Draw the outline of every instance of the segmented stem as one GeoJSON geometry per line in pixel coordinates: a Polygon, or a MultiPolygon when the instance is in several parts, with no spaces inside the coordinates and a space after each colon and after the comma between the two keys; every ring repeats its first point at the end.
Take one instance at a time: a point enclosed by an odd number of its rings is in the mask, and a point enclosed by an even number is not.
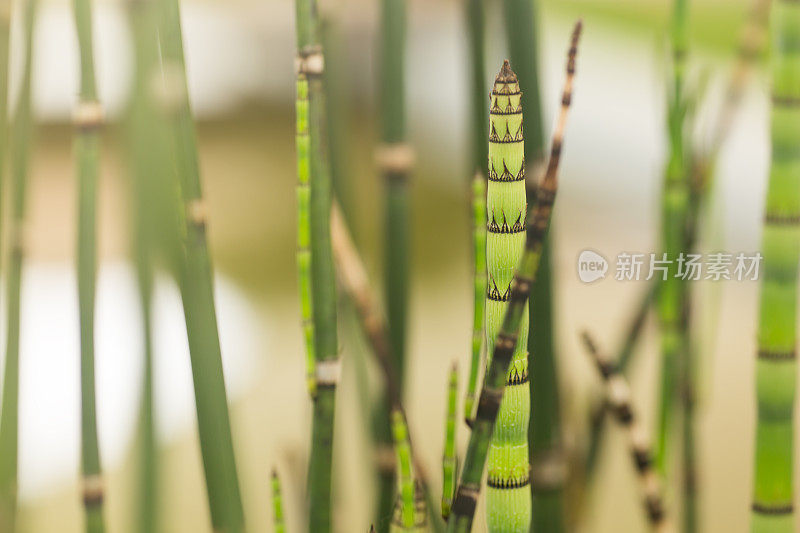
{"type": "Polygon", "coordinates": [[[454,363],[450,371],[448,386],[448,394],[447,413],[445,423],[445,431],[443,461],[443,483],[441,509],[442,516],[446,521],[449,516],[452,504],[457,478],[457,468],[456,447],[455,443],[456,435],[456,418],[458,383],[458,373],[456,364],[454,363]]]}
{"type": "Polygon", "coordinates": [[[685,106],[683,95],[683,85],[687,48],[687,22],[688,0],[673,0],[672,35],[673,76],[667,117],[669,142],[669,154],[665,172],[662,217],[662,246],[669,259],[673,259],[667,277],[659,293],[659,317],[662,343],[661,394],[658,409],[658,433],[656,459],[659,472],[665,476],[667,468],[668,442],[671,434],[676,406],[678,380],[677,369],[681,363],[678,358],[685,355],[686,337],[682,327],[682,315],[687,297],[683,280],[676,278],[677,264],[674,260],[685,248],[685,230],[687,222],[689,195],[689,182],[684,151],[684,128],[685,106]]]}
{"type": "Polygon", "coordinates": [[[392,430],[398,467],[398,480],[399,492],[397,508],[392,524],[392,531],[409,531],[414,530],[416,520],[415,513],[415,486],[411,463],[411,452],[408,440],[408,431],[402,413],[397,410],[392,410],[392,430]]]}
{"type": "Polygon", "coordinates": [[[11,174],[13,186],[11,208],[11,245],[7,295],[8,316],[6,353],[2,393],[2,412],[0,416],[0,531],[15,531],[17,507],[18,453],[19,360],[20,308],[21,277],[25,243],[24,227],[26,212],[26,194],[33,129],[31,96],[31,86],[33,51],[33,33],[38,4],[38,0],[25,0],[24,5],[24,63],[21,88],[12,125],[11,174]]]}
{"type": "Polygon", "coordinates": [[[286,528],[284,520],[283,504],[280,479],[277,471],[273,469],[271,478],[272,498],[273,524],[273,529],[275,533],[286,533],[286,528]]]}
{"type": "Polygon", "coordinates": [[[205,473],[207,494],[214,528],[233,533],[244,530],[244,517],[234,453],[218,330],[213,287],[213,272],[206,234],[206,209],[203,199],[195,130],[190,106],[178,0],[165,0],[160,2],[159,37],[164,86],[162,106],[167,114],[182,204],[179,210],[182,221],[183,251],[178,260],[178,275],[191,358],[200,443],[205,473]]]}
{"type": "Polygon", "coordinates": [[[475,397],[480,368],[482,351],[484,344],[484,319],[487,284],[486,261],[487,232],[486,227],[486,180],[482,173],[478,172],[474,177],[472,185],[473,242],[474,250],[474,302],[471,362],[467,392],[465,400],[464,416],[469,426],[473,414],[475,397]]]}
{"type": "MultiPolygon", "coordinates": [[[[480,397],[462,473],[448,525],[448,532],[467,532],[471,529],[480,488],[480,484],[503,395],[519,336],[519,332],[531,287],[536,275],[544,239],[547,233],[557,188],[557,176],[568,109],[571,101],[577,46],[582,26],[580,20],[573,31],[567,65],[567,76],[562,97],[561,108],[553,137],[550,159],[541,185],[536,204],[528,220],[524,252],[505,299],[508,305],[500,330],[495,334],[496,338],[480,397]]],[[[510,79],[510,68],[504,68],[501,74],[506,73],[505,79],[510,79]]],[[[530,521],[523,524],[523,532],[528,530],[530,521]]],[[[525,495],[529,509],[530,497],[525,495]]]]}
{"type": "MultiPolygon", "coordinates": [[[[521,95],[518,79],[506,60],[496,79],[491,97],[489,151],[489,181],[487,191],[487,243],[486,254],[488,278],[488,288],[486,300],[486,324],[487,346],[494,346],[497,341],[503,317],[506,312],[515,270],[524,252],[526,203],[524,172],[524,149],[521,95]]],[[[527,531],[531,520],[531,509],[528,446],[528,430],[530,407],[527,348],[528,322],[527,303],[525,301],[518,331],[518,340],[511,358],[511,365],[488,454],[487,526],[489,532],[527,531]]]]}
{"type": "Polygon", "coordinates": [[[771,69],[772,78],[771,149],[772,159],[766,198],[765,219],[762,239],[763,271],[761,286],[756,373],[758,411],[752,515],[752,531],[756,533],[787,533],[796,530],[793,502],[794,407],[796,391],[797,297],[798,260],[800,253],[800,131],[800,84],[797,79],[800,62],[800,41],[797,37],[800,26],[800,3],[784,0],[774,0],[771,15],[772,46],[771,69]]]}
{"type": "Polygon", "coordinates": [[[593,359],[606,387],[607,409],[611,412],[618,422],[629,433],[632,458],[638,475],[643,495],[643,501],[649,524],[653,530],[661,532],[671,531],[671,527],[666,518],[664,504],[661,493],[661,484],[659,476],[653,467],[652,451],[646,437],[646,432],[636,416],[631,401],[630,389],[625,379],[614,364],[601,354],[588,332],[583,332],[582,338],[588,353],[593,359]]]}
{"type": "Polygon", "coordinates": [[[91,5],[89,0],[74,0],[74,12],[79,44],[81,76],[79,98],[74,119],[76,130],[75,138],[76,170],[78,182],[78,227],[77,258],[81,359],[81,418],[82,468],[84,489],[83,498],[86,515],[86,531],[100,533],[105,530],[103,511],[104,494],[97,432],[94,358],[94,318],[97,253],[96,248],[96,210],[99,155],[99,130],[103,123],[103,111],[97,97],[94,67],[91,5]]]}
{"type": "Polygon", "coordinates": [[[311,282],[310,215],[310,200],[311,192],[309,180],[310,174],[310,157],[308,81],[305,74],[301,72],[297,74],[296,87],[296,132],[297,174],[298,178],[297,193],[298,226],[297,231],[297,258],[302,326],[305,343],[306,359],[306,378],[308,390],[312,398],[316,395],[314,329],[311,282]]]}

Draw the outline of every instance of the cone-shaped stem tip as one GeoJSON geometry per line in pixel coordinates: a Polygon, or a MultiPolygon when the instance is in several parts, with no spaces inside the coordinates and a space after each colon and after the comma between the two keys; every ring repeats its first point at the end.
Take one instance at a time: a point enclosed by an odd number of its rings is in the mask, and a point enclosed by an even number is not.
{"type": "Polygon", "coordinates": [[[517,83],[518,81],[517,76],[511,68],[508,59],[505,59],[501,68],[501,69],[496,78],[495,83],[502,83],[506,84],[511,83],[517,83]]]}

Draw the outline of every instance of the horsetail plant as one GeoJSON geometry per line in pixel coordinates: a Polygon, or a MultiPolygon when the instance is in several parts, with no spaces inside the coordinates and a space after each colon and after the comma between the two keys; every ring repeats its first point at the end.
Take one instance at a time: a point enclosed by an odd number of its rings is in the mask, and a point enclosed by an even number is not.
{"type": "MultiPolygon", "coordinates": [[[[409,195],[407,183],[414,161],[413,149],[406,143],[405,88],[404,70],[405,62],[406,0],[381,0],[379,58],[379,102],[381,114],[381,142],[376,153],[376,160],[385,186],[384,247],[384,289],[387,320],[393,357],[401,392],[403,388],[405,369],[405,347],[407,324],[409,261],[410,254],[409,237],[409,195]]],[[[394,499],[395,474],[392,462],[382,461],[378,463],[379,471],[379,490],[377,518],[390,514],[394,499]]],[[[387,456],[392,444],[391,430],[387,424],[383,423],[376,427],[378,440],[382,442],[378,456],[387,456]]],[[[386,533],[385,523],[378,520],[379,533],[386,533]]],[[[386,410],[388,415],[389,406],[378,405],[378,409],[386,410]]],[[[378,420],[388,420],[387,415],[377,415],[378,420]]]]}
{"type": "Polygon", "coordinates": [[[274,533],[286,533],[286,529],[284,519],[283,503],[280,478],[276,470],[273,469],[271,477],[272,499],[273,525],[273,529],[274,533]]]}
{"type": "MultiPolygon", "coordinates": [[[[665,258],[676,258],[685,248],[685,229],[688,205],[688,178],[686,161],[684,155],[684,127],[685,105],[683,94],[684,76],[687,48],[687,22],[688,0],[674,0],[671,32],[672,62],[673,75],[667,117],[669,152],[665,173],[662,215],[662,244],[665,258]]],[[[683,329],[682,313],[687,296],[683,281],[677,276],[676,263],[670,262],[667,271],[667,276],[659,292],[658,310],[661,334],[661,396],[658,405],[658,431],[656,460],[659,472],[664,476],[667,470],[668,443],[672,428],[676,405],[677,369],[684,362],[679,359],[684,352],[687,343],[683,329]]]]}
{"type": "Polygon", "coordinates": [[[486,245],[487,241],[486,218],[486,180],[482,173],[476,173],[472,186],[473,241],[474,271],[474,301],[472,347],[470,371],[464,410],[466,420],[469,425],[473,414],[475,397],[480,368],[482,351],[484,344],[484,325],[485,303],[487,285],[486,262],[486,245]]]}
{"type": "Polygon", "coordinates": [[[308,80],[306,74],[298,70],[296,84],[296,134],[297,174],[298,178],[297,193],[298,226],[297,231],[297,254],[298,276],[302,325],[305,343],[306,363],[306,380],[309,393],[313,399],[316,394],[315,365],[315,341],[311,281],[311,260],[310,237],[311,232],[310,215],[310,154],[308,80]]]}
{"type": "MultiPolygon", "coordinates": [[[[519,333],[531,288],[537,272],[544,239],[547,233],[557,188],[557,176],[568,109],[571,101],[576,53],[582,26],[580,20],[573,30],[567,62],[567,75],[563,92],[560,111],[553,137],[550,159],[540,186],[536,204],[527,222],[525,247],[512,282],[508,288],[505,299],[509,304],[498,332],[490,333],[494,338],[493,353],[489,361],[464,464],[448,524],[448,532],[467,532],[471,529],[487,455],[500,409],[505,385],[511,374],[509,370],[519,337],[519,333]]],[[[514,79],[510,67],[506,62],[501,72],[501,81],[514,79]]],[[[497,178],[505,174],[508,166],[502,167],[502,157],[499,162],[502,169],[497,178]]],[[[521,521],[511,518],[516,524],[509,524],[505,530],[510,530],[521,521]]],[[[523,532],[529,529],[530,522],[520,524],[523,532]]],[[[499,89],[513,85],[517,83],[501,83],[499,89]]],[[[521,164],[516,171],[525,174],[521,164]]],[[[525,496],[530,510],[530,497],[525,496]]],[[[498,526],[505,526],[500,517],[498,526]]],[[[506,94],[506,98],[510,104],[510,96],[506,94]]],[[[512,227],[517,221],[511,220],[512,227]]]]}
{"type": "Polygon", "coordinates": [[[771,74],[772,78],[771,151],[772,158],[767,191],[762,247],[764,270],[761,284],[756,375],[758,409],[751,530],[756,533],[787,533],[797,530],[793,507],[794,418],[797,336],[796,326],[798,258],[800,254],[800,193],[798,189],[800,162],[800,131],[797,126],[800,115],[800,87],[798,80],[800,49],[796,35],[800,24],[800,4],[783,0],[775,0],[772,7],[771,20],[772,43],[771,74]]]}
{"type": "Polygon", "coordinates": [[[445,521],[449,517],[457,480],[457,476],[456,437],[456,413],[457,407],[458,373],[455,362],[450,371],[448,383],[448,393],[447,412],[445,422],[445,432],[443,461],[443,482],[441,508],[442,517],[445,521]]]}
{"type": "Polygon", "coordinates": [[[614,416],[619,424],[629,433],[632,457],[644,496],[643,501],[649,525],[654,531],[663,532],[671,531],[671,527],[666,518],[661,492],[661,485],[658,474],[653,468],[652,450],[647,441],[645,432],[635,414],[631,401],[631,394],[627,382],[620,372],[617,366],[600,353],[589,332],[583,332],[582,339],[587,351],[592,358],[606,387],[607,408],[614,416]]]}
{"type": "Polygon", "coordinates": [[[296,0],[297,60],[298,75],[304,75],[308,84],[308,112],[310,189],[309,204],[311,259],[311,299],[313,305],[316,396],[313,401],[312,439],[308,481],[309,528],[324,533],[331,530],[332,447],[334,427],[335,395],[340,369],[338,350],[335,274],[332,260],[330,223],[332,194],[328,160],[324,149],[325,103],[323,85],[324,57],[319,38],[319,25],[316,0],[296,0]]]}
{"type": "Polygon", "coordinates": [[[153,1],[129,0],[128,5],[130,27],[134,46],[134,70],[132,96],[126,119],[129,137],[133,207],[133,252],[135,257],[143,332],[143,380],[139,422],[139,473],[137,481],[136,530],[142,533],[154,533],[159,531],[158,514],[159,491],[157,450],[154,407],[153,364],[153,319],[152,315],[153,271],[156,257],[174,253],[178,246],[177,227],[172,204],[176,201],[168,172],[167,133],[157,109],[151,81],[158,72],[157,29],[157,4],[153,1]]]}
{"type": "Polygon", "coordinates": [[[80,83],[79,100],[75,114],[76,135],[74,140],[78,183],[78,240],[77,259],[81,360],[81,447],[83,482],[83,500],[86,516],[86,531],[93,533],[100,533],[105,530],[103,506],[104,493],[97,430],[95,382],[94,318],[97,259],[96,240],[96,213],[99,154],[99,132],[103,122],[103,109],[98,99],[94,68],[94,56],[92,32],[92,14],[90,0],[74,0],[74,11],[80,58],[80,83]]]}
{"type": "Polygon", "coordinates": [[[390,528],[391,533],[404,533],[408,532],[421,533],[427,531],[426,522],[425,503],[421,499],[421,495],[416,486],[412,465],[411,449],[408,436],[408,431],[404,417],[401,411],[394,409],[392,413],[392,430],[397,458],[398,472],[398,494],[393,518],[390,528]]]}
{"type": "MultiPolygon", "coordinates": [[[[526,204],[525,193],[521,93],[517,77],[506,60],[495,81],[491,96],[489,150],[489,181],[487,189],[487,243],[486,254],[488,274],[486,304],[486,324],[487,346],[495,346],[508,302],[515,270],[524,252],[526,204]]],[[[489,532],[528,530],[531,521],[531,508],[528,447],[528,428],[530,408],[527,350],[528,321],[527,305],[525,301],[517,333],[518,339],[511,360],[511,366],[488,453],[487,525],[489,532]]]]}
{"type": "Polygon", "coordinates": [[[182,223],[183,248],[178,261],[178,277],[184,312],[191,359],[201,451],[205,470],[207,494],[214,528],[233,533],[244,530],[244,516],[235,461],[222,363],[213,289],[213,273],[206,235],[206,211],[202,193],[195,131],[189,102],[178,0],[165,0],[157,3],[161,6],[158,30],[164,85],[163,104],[166,108],[182,205],[179,210],[182,223]]]}
{"type": "Polygon", "coordinates": [[[483,0],[467,0],[466,5],[467,33],[469,52],[470,102],[470,153],[473,176],[472,185],[473,246],[474,272],[474,292],[473,331],[471,353],[471,362],[464,407],[464,418],[468,426],[473,416],[475,399],[484,343],[484,323],[486,280],[486,229],[485,225],[486,193],[486,183],[485,166],[487,159],[485,112],[486,77],[485,72],[484,13],[483,0]]]}
{"type": "MultiPolygon", "coordinates": [[[[561,442],[560,405],[555,348],[553,338],[553,292],[550,255],[552,234],[545,238],[537,278],[532,288],[528,313],[530,326],[527,340],[528,368],[531,381],[528,390],[531,404],[537,407],[530,412],[528,428],[529,460],[531,467],[531,492],[533,521],[530,527],[556,533],[564,530],[563,487],[566,477],[566,467],[561,442]]],[[[504,14],[510,60],[515,66],[520,83],[525,89],[522,95],[522,105],[526,134],[525,161],[529,168],[536,168],[542,161],[545,151],[539,84],[537,10],[537,2],[530,0],[503,0],[504,14]]],[[[529,210],[536,204],[536,183],[529,181],[526,195],[529,210]]]]}
{"type": "Polygon", "coordinates": [[[19,357],[21,280],[25,243],[24,225],[26,216],[26,202],[30,155],[33,133],[33,123],[31,93],[31,85],[33,54],[33,34],[38,4],[38,0],[25,0],[23,22],[25,51],[21,87],[12,124],[11,169],[12,184],[11,221],[11,247],[7,294],[8,316],[6,339],[6,353],[2,395],[2,412],[0,416],[0,529],[4,531],[15,531],[17,507],[18,455],[19,357]]]}

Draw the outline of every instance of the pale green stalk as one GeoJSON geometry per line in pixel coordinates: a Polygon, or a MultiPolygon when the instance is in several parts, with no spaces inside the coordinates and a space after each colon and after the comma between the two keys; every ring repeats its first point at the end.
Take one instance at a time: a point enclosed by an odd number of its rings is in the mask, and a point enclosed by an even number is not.
{"type": "Polygon", "coordinates": [[[756,373],[758,411],[751,528],[754,533],[789,533],[797,530],[794,508],[794,408],[796,392],[797,310],[797,281],[800,250],[800,117],[800,3],[785,0],[774,0],[771,13],[772,55],[771,59],[772,95],[771,128],[772,156],[766,200],[765,219],[762,240],[763,268],[761,286],[756,373]]]}
{"type": "Polygon", "coordinates": [[[284,520],[283,501],[282,496],[280,479],[276,470],[273,470],[271,479],[272,495],[273,528],[274,533],[286,533],[286,528],[284,520]]]}
{"type": "Polygon", "coordinates": [[[164,82],[162,104],[166,109],[182,205],[178,208],[182,221],[183,251],[178,260],[178,275],[191,358],[200,444],[205,472],[207,494],[214,528],[225,533],[238,533],[244,530],[244,517],[234,453],[218,330],[213,287],[213,272],[206,234],[206,210],[202,194],[195,128],[190,107],[178,0],[160,0],[159,40],[164,82]]]}
{"type": "Polygon", "coordinates": [[[96,212],[98,172],[100,143],[99,132],[103,122],[103,110],[98,100],[94,69],[93,30],[91,5],[90,0],[74,0],[74,11],[80,55],[80,79],[79,100],[75,115],[76,132],[74,142],[78,188],[78,218],[77,263],[81,354],[81,458],[84,489],[83,496],[86,517],[86,532],[101,533],[105,530],[103,505],[104,491],[97,430],[95,382],[94,318],[97,259],[96,240],[96,212]]]}
{"type": "Polygon", "coordinates": [[[10,263],[7,282],[8,325],[6,335],[6,352],[2,394],[2,412],[0,416],[0,531],[15,531],[17,508],[18,460],[19,355],[21,280],[25,241],[24,226],[26,215],[26,194],[33,132],[31,93],[32,61],[34,53],[33,38],[38,0],[26,0],[24,4],[23,41],[25,47],[21,89],[12,125],[11,168],[12,185],[11,220],[11,240],[10,263]]]}
{"type": "Polygon", "coordinates": [[[470,372],[464,410],[465,420],[469,423],[473,416],[475,396],[479,374],[484,337],[484,329],[485,299],[487,285],[486,260],[487,233],[486,226],[486,180],[482,173],[476,173],[472,186],[473,241],[474,251],[474,293],[473,328],[470,372]]]}
{"type": "MultiPolygon", "coordinates": [[[[568,108],[571,102],[577,46],[582,26],[578,21],[572,35],[567,66],[567,75],[561,102],[561,108],[553,137],[550,159],[537,196],[537,204],[532,211],[528,220],[524,251],[505,299],[509,303],[499,330],[491,333],[496,339],[493,345],[493,353],[486,372],[460,481],[448,523],[448,532],[467,532],[471,530],[490,441],[495,440],[493,436],[507,381],[518,367],[510,368],[517,347],[521,325],[526,316],[527,301],[537,273],[544,240],[548,230],[557,188],[557,177],[568,108]]],[[[516,81],[506,61],[500,77],[500,89],[515,85],[516,81]]],[[[510,518],[506,524],[500,516],[499,525],[510,530],[515,526],[520,526],[522,531],[528,531],[531,523],[510,518]]],[[[505,176],[508,165],[503,166],[501,160],[495,162],[495,169],[500,162],[501,172],[496,177],[505,176]]],[[[530,495],[524,496],[530,510],[530,495]]],[[[508,94],[503,100],[512,100],[508,94]]],[[[494,289],[494,284],[490,284],[490,291],[494,289]]],[[[489,269],[491,275],[492,267],[490,262],[489,269]]],[[[527,451],[524,458],[527,463],[527,451]]],[[[495,474],[505,473],[501,470],[495,474]]]]}
{"type": "Polygon", "coordinates": [[[443,483],[441,509],[442,516],[446,521],[449,516],[457,480],[457,468],[456,447],[455,443],[456,435],[456,418],[458,383],[458,374],[457,367],[454,363],[451,369],[448,384],[448,394],[447,413],[445,423],[445,432],[443,462],[443,483]]]}
{"type": "Polygon", "coordinates": [[[311,287],[310,210],[309,206],[311,193],[309,180],[310,176],[310,154],[308,80],[303,72],[297,74],[296,87],[297,94],[296,105],[296,140],[298,185],[297,190],[297,210],[298,214],[297,247],[298,282],[299,286],[302,325],[305,343],[306,361],[306,380],[308,389],[312,398],[316,395],[314,329],[312,293],[311,287]]]}

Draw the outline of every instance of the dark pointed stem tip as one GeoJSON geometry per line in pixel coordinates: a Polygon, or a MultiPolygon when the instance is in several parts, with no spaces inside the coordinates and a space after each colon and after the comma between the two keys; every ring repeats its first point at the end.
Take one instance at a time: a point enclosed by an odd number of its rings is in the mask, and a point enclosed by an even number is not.
{"type": "Polygon", "coordinates": [[[501,69],[496,78],[495,83],[500,83],[504,84],[517,83],[518,81],[517,75],[513,71],[510,66],[509,60],[505,59],[501,68],[501,69]]]}

